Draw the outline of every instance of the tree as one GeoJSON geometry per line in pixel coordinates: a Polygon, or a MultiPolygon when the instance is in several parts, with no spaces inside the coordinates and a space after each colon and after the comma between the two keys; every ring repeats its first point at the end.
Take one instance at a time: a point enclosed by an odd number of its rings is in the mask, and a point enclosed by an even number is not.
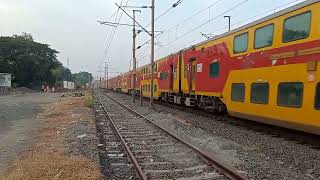
{"type": "Polygon", "coordinates": [[[72,75],[76,85],[79,86],[84,86],[88,83],[92,83],[91,82],[93,79],[93,77],[91,73],[85,72],[78,72],[80,73],[76,73],[72,75]]]}
{"type": "Polygon", "coordinates": [[[66,70],[63,66],[57,59],[58,51],[50,48],[48,44],[35,43],[31,34],[24,33],[21,35],[14,35],[11,37],[0,37],[0,72],[12,74],[13,78],[13,82],[21,86],[25,86],[30,87],[37,86],[43,83],[46,83],[50,85],[54,85],[57,80],[61,80],[61,74],[68,74],[69,78],[72,76],[70,70],[66,70]],[[62,69],[61,71],[58,69],[62,69]]]}
{"type": "Polygon", "coordinates": [[[52,69],[51,70],[51,74],[56,78],[55,81],[56,81],[55,85],[58,86],[62,86],[62,82],[65,81],[73,81],[73,79],[71,71],[67,68],[63,66],[59,66],[59,67],[52,69]]]}

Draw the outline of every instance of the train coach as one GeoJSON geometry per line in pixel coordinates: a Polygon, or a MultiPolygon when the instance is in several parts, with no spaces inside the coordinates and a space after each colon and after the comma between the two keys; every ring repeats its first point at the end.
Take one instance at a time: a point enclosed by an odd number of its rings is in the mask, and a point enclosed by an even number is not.
{"type": "MultiPolygon", "coordinates": [[[[303,131],[320,135],[320,39],[320,0],[309,0],[229,32],[182,50],[176,53],[156,61],[154,67],[154,98],[168,102],[212,110],[218,112],[227,112],[232,116],[303,131]]],[[[137,80],[137,90],[142,90],[144,96],[150,97],[151,85],[150,81],[151,65],[146,65],[138,69],[137,80]]],[[[114,83],[115,88],[130,93],[131,72],[114,78],[123,79],[128,83],[126,87],[114,83]]]]}

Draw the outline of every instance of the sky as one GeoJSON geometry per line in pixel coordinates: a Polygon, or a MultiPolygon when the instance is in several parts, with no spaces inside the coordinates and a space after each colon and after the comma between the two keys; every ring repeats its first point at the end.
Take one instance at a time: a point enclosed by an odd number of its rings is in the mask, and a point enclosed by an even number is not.
{"type": "MultiPolygon", "coordinates": [[[[132,53],[132,27],[126,26],[118,26],[117,28],[101,25],[96,21],[104,21],[119,22],[125,24],[132,24],[132,20],[128,16],[118,9],[115,3],[133,6],[150,6],[152,0],[0,0],[0,36],[10,36],[14,34],[31,33],[37,42],[48,44],[54,49],[60,52],[58,55],[58,60],[68,67],[67,60],[69,59],[69,67],[73,73],[81,71],[87,71],[97,76],[103,73],[104,62],[108,62],[110,75],[113,76],[119,73],[128,71],[131,67],[132,53]]],[[[228,30],[228,22],[223,16],[228,15],[232,16],[231,20],[232,28],[236,28],[301,2],[304,0],[259,0],[182,0],[178,6],[170,9],[177,0],[155,0],[155,13],[158,18],[155,23],[155,30],[164,32],[157,32],[155,52],[156,58],[160,58],[169,55],[199,42],[206,40],[200,33],[215,35],[222,34],[228,30]],[[167,11],[167,13],[159,17],[162,13],[167,11]]],[[[150,45],[148,43],[137,51],[137,60],[139,66],[150,62],[150,45]]],[[[137,22],[145,27],[151,23],[151,13],[150,9],[141,9],[141,13],[137,13],[137,22]]],[[[137,47],[150,39],[150,37],[147,33],[140,33],[137,37],[137,47]]],[[[131,15],[133,9],[127,8],[126,11],[131,15]]],[[[150,25],[145,29],[150,30],[150,25]]]]}

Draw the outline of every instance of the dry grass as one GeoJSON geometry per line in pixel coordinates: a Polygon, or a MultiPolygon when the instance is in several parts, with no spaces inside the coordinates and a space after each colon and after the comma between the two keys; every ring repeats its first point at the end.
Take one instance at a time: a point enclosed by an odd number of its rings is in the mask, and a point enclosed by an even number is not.
{"type": "Polygon", "coordinates": [[[23,179],[70,179],[102,179],[99,171],[96,166],[86,159],[81,157],[67,157],[61,153],[57,153],[44,151],[42,152],[37,152],[19,160],[9,169],[7,174],[4,179],[10,180],[23,179]]]}
{"type": "MultiPolygon", "coordinates": [[[[34,131],[34,144],[31,145],[29,150],[19,157],[11,165],[5,173],[3,177],[0,177],[1,180],[23,180],[46,179],[50,179],[54,180],[61,179],[103,179],[99,169],[96,164],[83,157],[73,156],[69,157],[64,154],[64,147],[63,143],[65,130],[65,127],[74,121],[70,112],[75,108],[80,107],[85,107],[86,99],[90,98],[90,94],[84,97],[68,97],[53,103],[43,106],[44,111],[39,116],[45,124],[44,127],[34,131]]],[[[87,114],[80,114],[84,118],[91,119],[94,124],[94,120],[88,112],[87,114]]]]}
{"type": "Polygon", "coordinates": [[[85,106],[89,108],[93,108],[94,106],[94,102],[91,96],[90,98],[86,98],[85,101],[85,106]]]}

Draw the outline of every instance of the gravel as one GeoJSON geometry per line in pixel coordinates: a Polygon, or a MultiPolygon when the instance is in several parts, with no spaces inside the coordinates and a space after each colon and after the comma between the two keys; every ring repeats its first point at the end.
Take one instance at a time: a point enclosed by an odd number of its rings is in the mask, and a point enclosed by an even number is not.
{"type": "Polygon", "coordinates": [[[70,125],[66,128],[64,140],[65,153],[68,155],[72,155],[85,157],[97,164],[100,164],[97,145],[98,145],[98,139],[96,136],[96,132],[95,123],[91,120],[86,119],[82,119],[81,114],[85,113],[92,114],[92,111],[89,109],[84,107],[80,107],[72,111],[72,119],[75,121],[72,121],[70,125]]]}
{"type": "MultiPolygon", "coordinates": [[[[128,145],[140,164],[141,164],[144,172],[152,179],[173,179],[179,177],[198,177],[213,179],[226,179],[200,159],[198,155],[181,143],[159,129],[148,123],[146,123],[144,119],[134,116],[114,102],[107,98],[103,102],[110,112],[112,117],[128,145]]],[[[235,162],[239,160],[233,158],[234,156],[229,151],[228,156],[230,156],[229,160],[235,162]]],[[[207,143],[207,146],[217,146],[213,144],[207,143]]],[[[175,126],[171,126],[170,130],[174,131],[175,126]]]]}
{"type": "MultiPolygon", "coordinates": [[[[220,158],[248,174],[246,175],[251,179],[297,179],[301,180],[308,179],[320,179],[320,151],[309,146],[298,144],[297,142],[288,140],[280,137],[274,137],[269,134],[254,131],[245,127],[241,127],[220,121],[179,110],[160,105],[155,105],[155,109],[138,106],[138,101],[135,105],[131,103],[131,99],[129,96],[113,93],[113,97],[120,99],[132,108],[154,120],[161,123],[164,127],[168,127],[175,130],[176,133],[181,134],[199,144],[208,148],[213,152],[218,154],[220,158]]],[[[144,106],[147,106],[146,101],[144,106]]]]}
{"type": "Polygon", "coordinates": [[[122,149],[120,142],[111,128],[111,124],[108,120],[108,118],[104,112],[98,101],[95,101],[95,105],[94,105],[96,121],[97,132],[97,136],[99,139],[99,153],[100,161],[102,172],[106,179],[135,179],[135,172],[133,166],[129,161],[126,155],[122,149]]]}

